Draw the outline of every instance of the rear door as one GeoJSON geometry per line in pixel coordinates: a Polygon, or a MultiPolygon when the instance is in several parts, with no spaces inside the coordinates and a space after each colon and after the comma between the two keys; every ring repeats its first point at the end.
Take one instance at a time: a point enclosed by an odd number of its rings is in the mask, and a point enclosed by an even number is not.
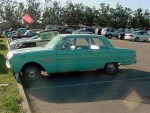
{"type": "Polygon", "coordinates": [[[144,39],[145,41],[149,41],[150,36],[149,36],[147,32],[144,32],[144,39]]]}
{"type": "Polygon", "coordinates": [[[104,68],[104,67],[106,63],[107,61],[108,63],[108,59],[112,57],[110,55],[112,54],[109,52],[109,48],[101,41],[103,40],[99,40],[101,39],[97,37],[93,37],[92,39],[91,37],[91,47],[92,61],[93,61],[92,64],[92,68],[95,69],[99,69],[104,68]]]}
{"type": "Polygon", "coordinates": [[[140,41],[146,40],[145,39],[145,37],[144,32],[138,32],[138,34],[140,41]]]}

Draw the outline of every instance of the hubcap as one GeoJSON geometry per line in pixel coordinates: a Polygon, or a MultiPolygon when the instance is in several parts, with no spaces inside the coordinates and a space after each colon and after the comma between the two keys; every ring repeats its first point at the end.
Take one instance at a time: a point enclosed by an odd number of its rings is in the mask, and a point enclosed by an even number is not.
{"type": "Polygon", "coordinates": [[[136,38],[136,42],[140,41],[139,40],[139,38],[136,38]]]}
{"type": "Polygon", "coordinates": [[[37,68],[33,67],[29,67],[26,71],[26,78],[30,80],[30,79],[34,80],[32,79],[37,79],[39,75],[39,70],[37,68]]]}
{"type": "Polygon", "coordinates": [[[107,71],[111,74],[116,73],[117,69],[116,65],[112,63],[111,63],[107,65],[107,71]]]}
{"type": "Polygon", "coordinates": [[[110,35],[108,36],[109,40],[112,36],[110,35]]]}
{"type": "Polygon", "coordinates": [[[111,72],[115,71],[116,68],[114,64],[109,64],[108,66],[108,70],[111,72]]]}

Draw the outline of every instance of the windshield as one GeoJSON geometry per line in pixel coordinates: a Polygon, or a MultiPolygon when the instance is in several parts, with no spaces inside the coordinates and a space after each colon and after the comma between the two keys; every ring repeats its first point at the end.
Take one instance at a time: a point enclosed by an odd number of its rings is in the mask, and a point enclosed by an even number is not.
{"type": "Polygon", "coordinates": [[[46,45],[45,47],[51,49],[55,49],[61,46],[62,43],[64,42],[65,38],[66,37],[62,36],[59,35],[55,37],[47,44],[46,45]]]}
{"type": "Polygon", "coordinates": [[[38,37],[40,36],[36,35],[30,38],[31,39],[38,39],[38,37]]]}

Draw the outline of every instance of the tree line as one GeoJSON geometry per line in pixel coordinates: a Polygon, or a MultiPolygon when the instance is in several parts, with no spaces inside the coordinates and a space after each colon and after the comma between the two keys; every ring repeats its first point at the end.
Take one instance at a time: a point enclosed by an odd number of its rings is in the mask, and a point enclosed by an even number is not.
{"type": "Polygon", "coordinates": [[[141,8],[134,10],[130,9],[132,8],[124,7],[118,3],[115,8],[111,8],[109,4],[100,3],[99,8],[97,8],[93,6],[92,8],[81,3],[77,3],[75,4],[73,3],[69,0],[66,2],[64,6],[59,2],[58,1],[46,0],[42,3],[38,0],[26,0],[26,2],[18,2],[15,0],[1,0],[0,3],[1,8],[0,9],[0,23],[5,23],[5,25],[3,25],[4,29],[12,27],[16,28],[27,24],[23,21],[22,16],[22,15],[26,13],[30,15],[32,18],[34,22],[32,25],[29,25],[30,28],[43,28],[47,25],[65,25],[75,27],[79,27],[79,25],[84,24],[91,26],[91,25],[95,25],[104,27],[109,26],[107,27],[124,28],[150,28],[150,12],[148,9],[144,10],[141,8]]]}

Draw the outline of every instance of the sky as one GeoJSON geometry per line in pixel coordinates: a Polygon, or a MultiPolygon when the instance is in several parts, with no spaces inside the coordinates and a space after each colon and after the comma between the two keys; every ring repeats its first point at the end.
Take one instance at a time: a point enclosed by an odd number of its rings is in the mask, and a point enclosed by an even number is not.
{"type": "MultiPolygon", "coordinates": [[[[85,6],[93,7],[94,6],[97,8],[99,8],[101,3],[109,4],[111,6],[109,7],[115,8],[117,3],[118,3],[124,7],[127,7],[132,9],[133,10],[137,10],[135,9],[141,8],[145,10],[146,9],[150,10],[150,0],[70,0],[74,3],[81,3],[85,6]]],[[[57,0],[55,1],[59,1],[62,5],[65,5],[66,1],[69,1],[67,0],[57,0]]],[[[26,1],[24,0],[16,0],[19,2],[21,1],[22,2],[26,1]]],[[[42,3],[43,1],[43,4],[45,0],[38,0],[42,3]]],[[[51,0],[53,1],[55,0],[53,0],[51,0]]]]}

